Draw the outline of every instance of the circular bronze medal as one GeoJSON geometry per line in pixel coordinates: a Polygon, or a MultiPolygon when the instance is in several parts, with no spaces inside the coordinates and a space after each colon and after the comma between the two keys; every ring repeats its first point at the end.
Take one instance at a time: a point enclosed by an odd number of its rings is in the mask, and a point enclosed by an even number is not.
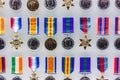
{"type": "Polygon", "coordinates": [[[109,7],[110,3],[110,1],[108,0],[99,0],[98,4],[99,8],[103,9],[107,9],[109,7]]]}
{"type": "Polygon", "coordinates": [[[116,41],[114,43],[114,47],[115,45],[116,49],[120,50],[120,38],[116,39],[116,41]]]}
{"type": "Polygon", "coordinates": [[[107,49],[109,44],[108,40],[104,38],[99,38],[101,39],[98,39],[97,43],[97,47],[102,50],[103,50],[107,49]]]}
{"type": "Polygon", "coordinates": [[[39,48],[40,43],[38,39],[36,38],[32,38],[28,40],[28,44],[27,42],[29,48],[33,50],[37,49],[38,48],[39,48]]]}
{"type": "Polygon", "coordinates": [[[44,79],[46,80],[54,80],[56,79],[52,76],[49,76],[44,79]]]}
{"type": "Polygon", "coordinates": [[[120,77],[118,77],[114,80],[120,80],[120,77]]]}
{"type": "Polygon", "coordinates": [[[57,47],[57,43],[54,39],[50,38],[46,40],[45,43],[45,47],[49,50],[53,50],[57,47]]]}
{"type": "Polygon", "coordinates": [[[87,77],[85,76],[80,79],[81,80],[91,80],[87,77]]]}
{"type": "Polygon", "coordinates": [[[79,2],[80,7],[82,7],[84,9],[89,9],[90,8],[92,4],[91,0],[80,0],[80,4],[79,2]]]}
{"type": "Polygon", "coordinates": [[[18,76],[17,76],[12,79],[13,80],[23,80],[18,76]]]}
{"type": "Polygon", "coordinates": [[[0,39],[0,50],[4,48],[5,46],[5,42],[1,37],[0,39]]]}
{"type": "Polygon", "coordinates": [[[50,10],[54,9],[55,8],[57,4],[56,0],[45,0],[45,4],[44,2],[46,8],[50,10]]]}
{"type": "Polygon", "coordinates": [[[22,4],[21,0],[10,0],[9,4],[12,9],[17,10],[21,8],[22,4]]]}
{"type": "Polygon", "coordinates": [[[6,80],[1,74],[0,76],[0,80],[6,80]]]}
{"type": "Polygon", "coordinates": [[[36,0],[29,0],[27,3],[27,8],[31,11],[36,11],[39,7],[39,2],[36,0]]]}
{"type": "Polygon", "coordinates": [[[63,48],[67,49],[68,50],[72,48],[73,48],[74,44],[74,40],[72,39],[73,38],[67,37],[63,39],[62,44],[63,48]]]}
{"type": "Polygon", "coordinates": [[[116,7],[119,8],[120,8],[120,0],[116,0],[115,3],[116,7]]]}

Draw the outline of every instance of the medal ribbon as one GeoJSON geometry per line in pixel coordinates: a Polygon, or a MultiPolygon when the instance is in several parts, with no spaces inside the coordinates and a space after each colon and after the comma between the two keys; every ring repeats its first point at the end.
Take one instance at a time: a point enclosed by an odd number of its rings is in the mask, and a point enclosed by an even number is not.
{"type": "Polygon", "coordinates": [[[98,20],[98,35],[108,35],[109,33],[109,18],[107,17],[101,18],[103,17],[99,17],[98,20]]]}
{"type": "Polygon", "coordinates": [[[12,74],[22,74],[23,72],[23,58],[21,57],[12,57],[12,74]]]}
{"type": "Polygon", "coordinates": [[[91,71],[91,58],[89,57],[81,57],[80,60],[80,72],[83,73],[90,73],[91,71]]]}
{"type": "Polygon", "coordinates": [[[20,17],[11,17],[11,28],[14,32],[18,32],[18,30],[22,29],[22,18],[20,17]]]}
{"type": "Polygon", "coordinates": [[[71,16],[70,18],[63,18],[63,33],[74,33],[74,20],[71,16]]]}
{"type": "Polygon", "coordinates": [[[56,57],[46,57],[45,60],[45,73],[49,73],[52,74],[56,73],[56,57]]]}
{"type": "Polygon", "coordinates": [[[0,34],[4,34],[5,32],[5,18],[1,17],[0,18],[0,34]]]}
{"type": "Polygon", "coordinates": [[[0,55],[0,73],[5,73],[6,71],[6,58],[5,57],[1,57],[0,55]]]}
{"type": "Polygon", "coordinates": [[[62,57],[62,72],[67,76],[69,76],[74,70],[74,57],[62,57]]]}
{"type": "Polygon", "coordinates": [[[97,60],[97,69],[102,73],[103,73],[107,70],[108,66],[108,58],[104,57],[98,57],[97,60]]]}
{"type": "Polygon", "coordinates": [[[48,18],[45,18],[44,21],[44,32],[47,36],[51,37],[55,35],[57,32],[57,18],[53,18],[52,17],[48,18]]]}
{"type": "Polygon", "coordinates": [[[116,17],[115,20],[115,34],[120,34],[120,17],[116,17]]]}
{"type": "Polygon", "coordinates": [[[39,19],[38,17],[31,17],[29,18],[28,19],[28,34],[33,35],[39,34],[40,33],[39,28],[40,30],[39,19]]]}
{"type": "Polygon", "coordinates": [[[114,74],[120,74],[120,58],[116,57],[114,59],[114,74]]]}
{"type": "Polygon", "coordinates": [[[34,71],[38,68],[39,68],[40,64],[39,59],[39,57],[28,57],[28,65],[31,70],[34,71]]]}
{"type": "Polygon", "coordinates": [[[84,34],[87,34],[91,27],[91,18],[87,17],[89,18],[85,17],[81,17],[80,20],[80,30],[84,32],[84,34]]]}

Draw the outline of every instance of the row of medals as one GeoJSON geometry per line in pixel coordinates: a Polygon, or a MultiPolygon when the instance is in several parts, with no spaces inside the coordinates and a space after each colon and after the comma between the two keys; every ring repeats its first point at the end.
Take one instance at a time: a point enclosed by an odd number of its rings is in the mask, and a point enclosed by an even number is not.
{"type": "MultiPolygon", "coordinates": [[[[38,0],[28,0],[27,4],[27,8],[31,11],[35,11],[39,8],[39,4],[38,0]]],[[[15,10],[17,10],[21,8],[22,4],[21,0],[10,0],[9,3],[11,8],[15,10]]],[[[45,4],[44,2],[46,8],[50,10],[54,9],[56,7],[57,3],[57,1],[55,0],[45,0],[45,4]]],[[[92,1],[90,0],[80,0],[79,5],[84,9],[89,9],[91,7],[92,3],[92,1]]],[[[102,9],[107,9],[108,8],[110,4],[110,0],[98,0],[99,2],[98,1],[98,6],[102,9]]],[[[62,6],[64,6],[69,10],[70,7],[73,6],[74,6],[73,1],[74,0],[63,0],[64,2],[62,6]]],[[[115,3],[116,7],[119,8],[120,8],[120,0],[116,0],[115,3]]],[[[0,0],[0,6],[3,6],[5,3],[3,0],[0,0]]]]}

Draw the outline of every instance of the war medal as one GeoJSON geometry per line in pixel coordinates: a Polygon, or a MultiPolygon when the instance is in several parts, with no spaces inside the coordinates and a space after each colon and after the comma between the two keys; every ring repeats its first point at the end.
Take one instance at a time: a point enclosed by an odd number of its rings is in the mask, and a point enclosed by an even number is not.
{"type": "Polygon", "coordinates": [[[0,76],[0,80],[6,80],[6,78],[1,75],[0,76]]]}
{"type": "Polygon", "coordinates": [[[9,3],[10,7],[15,10],[17,10],[21,8],[22,4],[21,0],[10,0],[9,3]]]}
{"type": "Polygon", "coordinates": [[[12,79],[13,80],[23,80],[18,76],[17,76],[12,79]]]}
{"type": "Polygon", "coordinates": [[[44,79],[46,80],[54,80],[56,79],[52,76],[49,76],[44,79]]]}
{"type": "Polygon", "coordinates": [[[19,38],[18,31],[22,29],[22,19],[19,17],[12,17],[11,20],[11,28],[14,32],[14,37],[10,43],[12,46],[13,47],[17,50],[20,46],[21,48],[21,46],[23,43],[21,40],[21,38],[19,38]]]}
{"type": "Polygon", "coordinates": [[[38,0],[28,0],[27,4],[27,8],[31,11],[35,11],[39,8],[39,4],[38,0]]]}
{"type": "Polygon", "coordinates": [[[80,0],[80,4],[79,2],[80,7],[82,7],[84,9],[89,9],[91,7],[92,3],[92,1],[90,0],[80,0]]]}
{"type": "Polygon", "coordinates": [[[64,2],[65,3],[61,6],[65,7],[64,6],[67,8],[68,11],[70,7],[75,5],[73,3],[72,4],[73,0],[63,0],[64,2]]]}
{"type": "Polygon", "coordinates": [[[44,2],[46,8],[50,10],[52,10],[56,7],[57,3],[57,1],[55,0],[45,0],[45,4],[44,2]]]}
{"type": "MultiPolygon", "coordinates": [[[[108,58],[106,57],[98,57],[97,60],[97,69],[103,74],[104,74],[104,73],[108,68],[108,58]]],[[[102,74],[101,79],[96,78],[98,79],[95,80],[107,80],[109,79],[104,79],[104,77],[102,74]]]]}
{"type": "Polygon", "coordinates": [[[91,44],[90,43],[92,39],[88,39],[87,36],[86,36],[91,27],[91,18],[87,17],[89,18],[85,17],[81,17],[80,20],[80,30],[83,31],[84,35],[85,35],[83,39],[80,39],[80,43],[81,42],[79,46],[81,47],[82,45],[86,51],[87,46],[91,47],[91,44]]]}
{"type": "Polygon", "coordinates": [[[71,80],[73,79],[69,78],[69,76],[74,70],[74,57],[62,57],[62,72],[68,77],[63,80],[71,80]],[[71,64],[72,64],[72,65],[71,66],[71,64]]]}
{"type": "Polygon", "coordinates": [[[48,38],[45,42],[45,47],[49,50],[54,50],[57,46],[57,42],[52,38],[57,32],[57,18],[56,18],[48,17],[50,18],[45,18],[44,21],[44,33],[49,37],[51,38],[48,38]]]}
{"type": "Polygon", "coordinates": [[[114,80],[120,80],[120,77],[118,77],[114,80]]]}
{"type": "Polygon", "coordinates": [[[84,75],[80,80],[90,80],[86,75],[91,73],[91,58],[89,57],[80,57],[80,73],[84,75]]]}
{"type": "Polygon", "coordinates": [[[116,7],[120,9],[120,0],[115,0],[115,3],[116,7]]]}
{"type": "Polygon", "coordinates": [[[107,9],[109,7],[110,3],[110,1],[108,0],[99,0],[98,3],[98,7],[101,9],[107,9]]]}
{"type": "Polygon", "coordinates": [[[39,57],[28,57],[28,65],[29,67],[32,71],[32,77],[31,75],[30,80],[38,80],[37,73],[36,75],[36,70],[39,68],[40,64],[39,60],[40,62],[39,57]]]}
{"type": "Polygon", "coordinates": [[[74,44],[74,40],[70,37],[68,36],[72,33],[74,33],[74,18],[70,17],[64,17],[63,20],[63,32],[66,36],[67,34],[67,37],[63,39],[62,44],[63,48],[67,49],[68,50],[73,48],[74,44]]]}
{"type": "Polygon", "coordinates": [[[6,3],[2,0],[0,0],[0,7],[3,7],[5,4],[6,3]]]}

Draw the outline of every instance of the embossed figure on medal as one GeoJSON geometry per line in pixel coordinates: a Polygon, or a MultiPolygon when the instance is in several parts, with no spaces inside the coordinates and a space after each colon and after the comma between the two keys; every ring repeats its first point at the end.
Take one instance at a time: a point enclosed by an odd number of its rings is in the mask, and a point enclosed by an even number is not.
{"type": "Polygon", "coordinates": [[[73,3],[72,4],[73,0],[63,0],[64,2],[65,3],[61,6],[65,7],[64,6],[67,8],[68,11],[70,7],[75,5],[73,3]]]}

